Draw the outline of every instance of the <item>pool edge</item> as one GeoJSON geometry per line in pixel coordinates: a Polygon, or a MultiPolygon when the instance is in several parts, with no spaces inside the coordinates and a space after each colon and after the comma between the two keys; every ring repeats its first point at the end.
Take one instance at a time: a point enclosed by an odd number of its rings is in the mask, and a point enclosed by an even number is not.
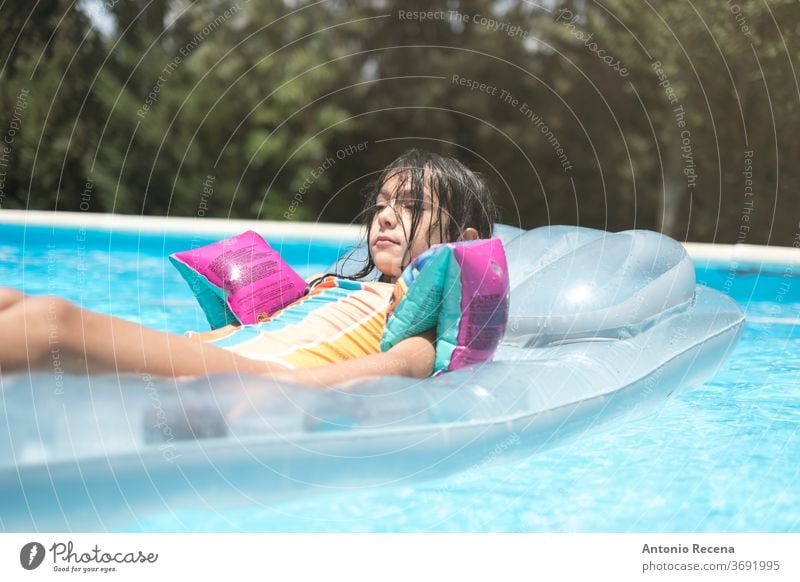
{"type": "Polygon", "coordinates": [[[247,230],[253,230],[261,233],[268,232],[273,238],[296,239],[306,239],[310,237],[338,241],[345,239],[357,239],[361,234],[361,226],[352,224],[295,222],[287,221],[229,219],[202,217],[172,217],[79,212],[9,210],[0,210],[0,223],[21,226],[52,226],[110,230],[127,232],[170,233],[184,234],[189,233],[226,236],[237,234],[247,230]]]}
{"type": "MultiPolygon", "coordinates": [[[[271,236],[287,239],[306,239],[310,237],[337,241],[362,238],[363,234],[361,225],[317,222],[302,222],[262,220],[228,219],[204,217],[173,217],[56,211],[14,210],[5,209],[0,212],[0,224],[71,227],[101,229],[132,232],[169,233],[184,234],[188,231],[199,234],[230,236],[250,229],[259,232],[269,232],[271,236]]],[[[800,248],[795,247],[687,242],[681,242],[693,261],[714,264],[725,264],[800,265],[800,248]]]]}

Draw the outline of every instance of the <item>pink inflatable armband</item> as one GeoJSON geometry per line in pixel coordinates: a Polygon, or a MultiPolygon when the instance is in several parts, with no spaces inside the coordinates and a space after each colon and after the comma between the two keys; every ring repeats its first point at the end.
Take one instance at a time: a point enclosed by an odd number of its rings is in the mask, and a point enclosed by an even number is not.
{"type": "Polygon", "coordinates": [[[264,319],[303,296],[306,289],[306,283],[261,236],[251,230],[239,235],[205,246],[173,254],[169,258],[187,282],[204,312],[213,330],[231,323],[252,324],[264,319]]]}
{"type": "Polygon", "coordinates": [[[386,351],[401,341],[436,327],[436,354],[434,366],[436,374],[490,361],[505,332],[508,319],[509,297],[509,278],[505,254],[500,238],[492,238],[435,245],[416,258],[402,273],[395,286],[393,307],[381,340],[381,351],[386,351]]]}

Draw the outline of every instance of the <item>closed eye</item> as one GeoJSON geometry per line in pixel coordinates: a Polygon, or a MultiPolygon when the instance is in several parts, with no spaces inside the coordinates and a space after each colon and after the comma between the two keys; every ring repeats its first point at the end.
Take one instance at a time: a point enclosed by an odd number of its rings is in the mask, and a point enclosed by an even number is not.
{"type": "Polygon", "coordinates": [[[426,199],[418,199],[406,197],[401,197],[395,198],[393,204],[388,200],[383,194],[379,195],[373,208],[379,211],[387,206],[391,205],[397,208],[405,210],[412,210],[417,202],[419,202],[419,208],[424,211],[427,211],[431,209],[431,203],[426,199]]]}

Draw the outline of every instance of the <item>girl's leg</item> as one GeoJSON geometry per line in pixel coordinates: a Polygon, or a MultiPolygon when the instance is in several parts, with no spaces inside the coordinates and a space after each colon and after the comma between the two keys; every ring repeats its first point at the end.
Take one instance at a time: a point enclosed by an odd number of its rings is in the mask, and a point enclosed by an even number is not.
{"type": "Polygon", "coordinates": [[[23,300],[26,296],[24,293],[14,288],[0,287],[0,311],[1,311],[18,302],[23,300]]]}
{"type": "Polygon", "coordinates": [[[286,368],[276,364],[256,361],[216,347],[181,336],[158,331],[121,319],[84,310],[61,298],[50,296],[27,296],[0,292],[0,372],[5,374],[22,371],[52,370],[56,362],[64,371],[81,374],[106,372],[139,373],[174,377],[226,372],[251,373],[286,372],[286,368]]]}

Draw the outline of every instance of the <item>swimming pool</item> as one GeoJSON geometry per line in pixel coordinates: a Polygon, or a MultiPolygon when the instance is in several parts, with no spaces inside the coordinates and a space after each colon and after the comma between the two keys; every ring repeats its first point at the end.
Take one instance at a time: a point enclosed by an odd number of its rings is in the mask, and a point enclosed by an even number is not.
{"type": "MultiPolygon", "coordinates": [[[[126,525],[125,530],[142,531],[765,531],[800,531],[800,315],[799,268],[774,267],[767,271],[756,266],[740,264],[735,272],[726,265],[698,264],[698,281],[729,293],[747,310],[748,320],[741,342],[728,362],[712,381],[668,401],[658,412],[640,420],[612,426],[516,463],[483,463],[457,476],[403,487],[362,490],[265,507],[234,509],[222,513],[200,510],[167,513],[126,525]]],[[[219,236],[205,235],[196,237],[99,231],[92,229],[0,226],[0,282],[34,293],[57,293],[88,308],[126,318],[163,330],[207,329],[205,319],[179,275],[165,260],[168,253],[217,240],[219,236]]],[[[310,243],[286,238],[270,241],[303,276],[329,265],[353,239],[310,243]]]]}

